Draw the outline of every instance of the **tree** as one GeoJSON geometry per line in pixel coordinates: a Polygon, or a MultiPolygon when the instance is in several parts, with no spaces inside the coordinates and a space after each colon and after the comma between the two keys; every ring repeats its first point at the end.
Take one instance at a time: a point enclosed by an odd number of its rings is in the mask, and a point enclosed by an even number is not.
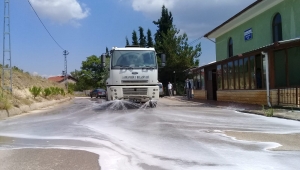
{"type": "Polygon", "coordinates": [[[139,36],[140,34],[139,39],[139,43],[140,47],[146,47],[146,37],[144,35],[144,30],[140,25],[139,30],[139,36]]]}
{"type": "Polygon", "coordinates": [[[39,94],[40,96],[40,94],[42,90],[42,89],[43,88],[34,86],[31,88],[29,88],[29,90],[33,96],[34,98],[35,99],[39,94]]]}
{"type": "Polygon", "coordinates": [[[151,31],[149,28],[147,31],[147,45],[145,46],[149,47],[153,47],[154,46],[152,36],[151,31]]]}
{"type": "Polygon", "coordinates": [[[152,22],[157,25],[158,29],[155,35],[155,47],[158,52],[166,54],[167,63],[166,67],[159,70],[159,80],[165,84],[169,81],[173,80],[174,71],[176,72],[176,76],[177,82],[184,82],[186,75],[182,71],[195,66],[199,66],[199,57],[201,54],[201,44],[197,44],[196,46],[190,46],[188,42],[188,38],[187,33],[179,34],[180,30],[176,29],[175,25],[172,24],[173,20],[172,13],[167,11],[169,10],[163,6],[162,9],[162,14],[159,20],[152,22]]]}
{"type": "Polygon", "coordinates": [[[177,30],[174,26],[172,29],[167,32],[167,34],[163,34],[163,39],[164,39],[163,43],[158,45],[163,46],[163,50],[167,57],[167,59],[168,67],[175,68],[183,70],[194,66],[198,66],[199,62],[198,58],[200,57],[201,53],[201,44],[198,44],[194,47],[189,45],[188,40],[187,34],[185,32],[181,35],[179,35],[179,30],[177,30]]]}
{"type": "Polygon", "coordinates": [[[104,86],[103,82],[104,68],[101,67],[101,62],[100,58],[94,55],[91,56],[87,57],[87,60],[82,62],[81,71],[81,75],[80,79],[84,81],[80,83],[86,82],[85,83],[85,87],[88,89],[89,88],[103,87],[104,86]]]}
{"type": "Polygon", "coordinates": [[[129,46],[130,44],[126,35],[126,46],[129,46]]]}
{"type": "Polygon", "coordinates": [[[136,31],[134,30],[132,33],[132,45],[139,45],[136,31]]]}
{"type": "Polygon", "coordinates": [[[106,53],[106,58],[109,58],[110,54],[110,52],[106,46],[106,51],[105,55],[106,53]]]}
{"type": "Polygon", "coordinates": [[[71,76],[76,79],[78,80],[79,79],[81,75],[81,71],[75,69],[75,71],[70,72],[71,76]]]}
{"type": "MultiPolygon", "coordinates": [[[[154,24],[157,25],[158,29],[156,33],[155,34],[155,42],[158,43],[162,44],[164,40],[163,38],[163,34],[167,34],[167,33],[173,26],[173,20],[172,13],[167,11],[169,10],[163,5],[162,8],[161,17],[157,21],[153,21],[154,24]]],[[[157,46],[156,49],[157,51],[161,51],[162,50],[160,46],[157,46]]]]}

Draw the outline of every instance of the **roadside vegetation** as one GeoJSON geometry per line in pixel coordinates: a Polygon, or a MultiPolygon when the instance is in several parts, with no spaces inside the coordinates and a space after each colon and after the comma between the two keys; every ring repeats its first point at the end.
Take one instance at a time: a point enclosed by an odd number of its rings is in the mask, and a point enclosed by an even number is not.
{"type": "Polygon", "coordinates": [[[266,106],[262,105],[262,109],[265,116],[269,117],[273,117],[274,111],[274,109],[272,107],[265,109],[265,107],[266,106]]]}
{"type": "MultiPolygon", "coordinates": [[[[12,93],[7,90],[2,90],[2,65],[0,65],[0,80],[1,84],[0,93],[0,110],[7,110],[13,107],[17,107],[18,108],[23,105],[30,105],[37,102],[41,102],[51,100],[57,100],[69,97],[73,97],[73,89],[74,85],[70,85],[67,93],[66,89],[64,84],[59,84],[37,75],[32,75],[29,73],[22,70],[17,67],[12,67],[12,93]]],[[[5,72],[5,80],[4,84],[9,85],[8,76],[9,78],[8,72],[5,72]]]]}

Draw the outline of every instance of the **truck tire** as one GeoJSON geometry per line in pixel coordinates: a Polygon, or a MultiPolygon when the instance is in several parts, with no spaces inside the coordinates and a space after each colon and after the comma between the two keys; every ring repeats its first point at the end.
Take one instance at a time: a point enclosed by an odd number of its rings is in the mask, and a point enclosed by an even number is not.
{"type": "Polygon", "coordinates": [[[154,102],[150,101],[149,104],[149,105],[151,108],[155,108],[157,103],[158,102],[154,102]]]}

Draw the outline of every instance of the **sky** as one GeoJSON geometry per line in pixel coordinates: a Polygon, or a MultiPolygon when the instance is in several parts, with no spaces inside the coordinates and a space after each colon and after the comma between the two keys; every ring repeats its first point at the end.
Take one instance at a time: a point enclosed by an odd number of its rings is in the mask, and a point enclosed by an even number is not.
{"type": "MultiPolygon", "coordinates": [[[[173,23],[180,32],[188,35],[189,42],[192,42],[218,26],[237,13],[255,1],[256,0],[146,0],[29,0],[39,17],[37,17],[34,11],[27,0],[10,0],[10,20],[11,50],[12,65],[32,74],[46,77],[60,75],[64,69],[64,61],[63,50],[67,50],[69,54],[67,57],[67,69],[68,73],[75,70],[80,70],[82,61],[85,61],[89,56],[94,55],[99,56],[104,53],[107,46],[109,50],[113,47],[124,47],[126,43],[125,38],[128,37],[130,43],[133,30],[138,31],[139,26],[143,27],[145,36],[147,30],[150,29],[153,37],[158,27],[152,23],[158,20],[161,15],[162,4],[173,14],[173,23]]],[[[215,61],[215,44],[207,39],[202,38],[191,45],[201,43],[202,53],[200,57],[200,66],[215,61]]],[[[0,49],[3,54],[3,40],[4,3],[0,2],[1,37],[1,45],[0,49]]],[[[0,61],[2,65],[2,56],[0,61]]]]}

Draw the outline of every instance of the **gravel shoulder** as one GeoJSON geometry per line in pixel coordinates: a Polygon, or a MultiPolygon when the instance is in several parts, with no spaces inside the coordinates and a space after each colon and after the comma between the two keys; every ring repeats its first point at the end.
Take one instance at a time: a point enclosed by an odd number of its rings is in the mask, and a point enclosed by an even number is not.
{"type": "Polygon", "coordinates": [[[274,148],[269,149],[269,150],[278,151],[300,151],[300,142],[299,144],[300,139],[300,135],[299,133],[285,134],[274,134],[266,133],[248,132],[228,131],[223,132],[228,136],[234,137],[235,139],[240,140],[250,141],[263,142],[274,142],[280,144],[281,146],[274,148]]]}
{"type": "Polygon", "coordinates": [[[51,170],[55,169],[74,170],[101,170],[101,167],[99,165],[99,155],[90,152],[84,151],[74,150],[52,149],[16,149],[12,150],[0,150],[0,161],[1,163],[0,170],[15,170],[19,169],[26,170],[31,170],[35,169],[42,170],[51,170]]]}

